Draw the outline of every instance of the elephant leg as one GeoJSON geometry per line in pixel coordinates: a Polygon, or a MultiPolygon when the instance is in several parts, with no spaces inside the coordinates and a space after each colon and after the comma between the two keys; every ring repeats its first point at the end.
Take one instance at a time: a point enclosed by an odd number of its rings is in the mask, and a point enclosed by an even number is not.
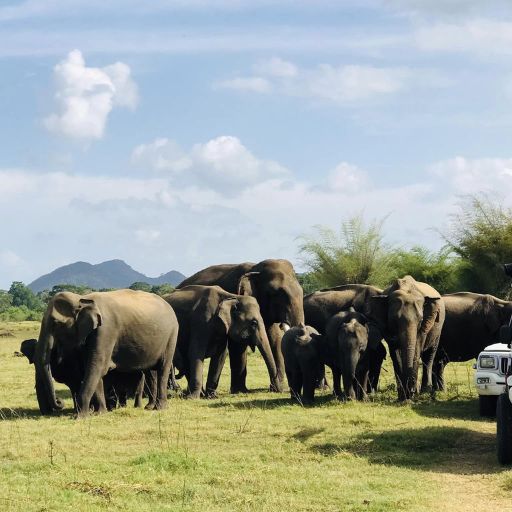
{"type": "Polygon", "coordinates": [[[344,395],[341,388],[341,379],[342,375],[340,370],[336,367],[334,366],[332,367],[333,385],[333,393],[336,398],[341,399],[344,395]]]}
{"type": "Polygon", "coordinates": [[[106,402],[107,410],[110,411],[116,409],[118,402],[118,396],[116,390],[116,388],[112,385],[108,385],[110,386],[107,386],[105,397],[106,397],[106,402]]]}
{"type": "Polygon", "coordinates": [[[190,368],[190,372],[188,386],[188,391],[187,398],[192,399],[199,399],[201,395],[203,376],[203,359],[198,357],[194,357],[191,361],[190,368]]]}
{"type": "Polygon", "coordinates": [[[432,371],[432,383],[434,391],[445,391],[446,389],[444,377],[444,373],[445,367],[448,361],[443,358],[439,358],[435,357],[434,359],[432,371]]]}
{"type": "Polygon", "coordinates": [[[367,400],[368,396],[367,394],[367,390],[369,386],[369,369],[367,368],[356,372],[356,384],[355,382],[356,398],[358,400],[367,400]]]}
{"type": "Polygon", "coordinates": [[[181,388],[180,387],[175,377],[175,368],[174,363],[171,367],[169,381],[169,388],[173,391],[177,391],[181,388]]]}
{"type": "Polygon", "coordinates": [[[397,388],[398,398],[399,401],[402,401],[406,399],[406,392],[404,386],[402,382],[402,375],[401,354],[400,349],[390,349],[390,355],[392,360],[395,376],[397,388]]]}
{"type": "Polygon", "coordinates": [[[284,333],[279,324],[271,324],[267,329],[267,333],[269,341],[277,372],[277,380],[282,383],[285,377],[285,367],[284,358],[282,353],[281,344],[282,338],[284,333]]]}
{"type": "Polygon", "coordinates": [[[432,377],[433,366],[436,349],[436,347],[431,347],[423,352],[422,356],[423,366],[423,370],[421,387],[420,392],[423,393],[429,392],[430,393],[434,392],[432,377]]]}
{"type": "Polygon", "coordinates": [[[227,354],[227,346],[225,349],[220,351],[211,358],[209,368],[206,385],[205,398],[217,398],[216,390],[217,390],[222,370],[224,366],[225,361],[227,354]]]}
{"type": "Polygon", "coordinates": [[[383,362],[386,357],[386,351],[385,347],[381,341],[376,350],[372,351],[369,361],[369,368],[368,381],[367,392],[377,392],[378,388],[381,370],[383,362]]]}
{"type": "Polygon", "coordinates": [[[95,393],[98,401],[98,412],[100,413],[107,410],[105,400],[103,385],[102,376],[106,374],[108,368],[105,357],[95,348],[89,359],[85,372],[84,380],[81,386],[78,400],[79,404],[78,417],[84,417],[88,415],[90,410],[91,400],[95,393]]]}
{"type": "Polygon", "coordinates": [[[228,345],[231,374],[231,388],[230,390],[232,394],[241,393],[248,393],[249,391],[246,386],[247,366],[247,347],[238,343],[229,341],[228,345]]]}
{"type": "Polygon", "coordinates": [[[173,364],[173,359],[177,342],[178,330],[176,325],[176,329],[171,334],[168,340],[165,351],[157,367],[157,400],[154,408],[158,410],[166,409],[168,400],[167,393],[170,372],[173,364]]]}
{"type": "Polygon", "coordinates": [[[288,379],[291,399],[300,403],[302,402],[301,396],[302,386],[302,376],[298,368],[291,371],[288,379]]]}
{"type": "Polygon", "coordinates": [[[314,396],[316,385],[316,377],[315,366],[308,364],[306,366],[301,368],[303,389],[302,391],[303,401],[304,405],[310,405],[314,403],[314,396]]]}
{"type": "Polygon", "coordinates": [[[145,378],[144,374],[142,374],[139,380],[135,393],[134,407],[137,408],[142,407],[143,394],[145,382],[145,378]]]}
{"type": "Polygon", "coordinates": [[[157,396],[157,381],[156,370],[144,370],[144,387],[149,400],[145,407],[146,410],[152,410],[155,408],[157,396]]]}

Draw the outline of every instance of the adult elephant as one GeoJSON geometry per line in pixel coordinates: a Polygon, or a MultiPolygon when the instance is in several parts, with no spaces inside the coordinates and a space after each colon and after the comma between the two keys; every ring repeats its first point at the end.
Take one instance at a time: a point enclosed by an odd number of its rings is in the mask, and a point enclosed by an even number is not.
{"type": "MultiPolygon", "coordinates": [[[[141,407],[144,384],[144,376],[142,372],[120,372],[116,370],[110,370],[103,378],[103,383],[107,410],[114,410],[118,405],[122,407],[126,406],[128,398],[135,398],[134,407],[141,407]]],[[[84,358],[81,350],[77,349],[65,357],[56,350],[52,352],[50,366],[52,377],[55,381],[66,385],[70,390],[74,405],[74,409],[77,413],[77,399],[84,373],[84,358]]],[[[30,364],[34,363],[37,339],[28,339],[21,343],[20,352],[26,356],[30,364]]],[[[99,405],[94,396],[92,402],[93,409],[97,410],[99,405]]]]}
{"type": "Polygon", "coordinates": [[[447,363],[465,361],[475,358],[486,346],[498,341],[498,336],[501,325],[508,323],[512,314],[512,302],[502,300],[491,295],[485,295],[469,292],[456,293],[443,295],[443,299],[446,309],[446,318],[441,334],[439,345],[434,362],[433,373],[433,379],[434,389],[445,390],[444,375],[444,369],[447,363]]]}
{"type": "Polygon", "coordinates": [[[412,398],[417,391],[417,381],[420,357],[424,364],[421,387],[421,392],[432,390],[432,367],[445,317],[445,309],[444,302],[440,294],[428,284],[416,281],[412,276],[406,276],[401,279],[397,279],[386,289],[381,294],[371,297],[369,315],[376,322],[388,343],[397,381],[398,395],[400,400],[412,398]]]}
{"type": "MultiPolygon", "coordinates": [[[[374,286],[362,284],[347,284],[314,292],[304,297],[304,311],[306,324],[316,328],[320,334],[325,334],[327,325],[330,319],[339,312],[348,310],[351,308],[367,317],[370,309],[370,298],[382,294],[383,290],[374,286]]],[[[382,340],[383,336],[375,324],[370,322],[371,326],[369,333],[369,339],[372,349],[368,356],[369,373],[368,382],[368,391],[377,390],[381,368],[386,355],[386,350],[382,340]]]]}
{"type": "MultiPolygon", "coordinates": [[[[303,291],[297,279],[292,265],[289,261],[281,259],[270,259],[255,263],[227,264],[211,266],[198,272],[181,283],[177,289],[190,285],[218,285],[229,293],[253,296],[258,302],[277,370],[277,380],[271,383],[271,391],[282,391],[282,385],[285,373],[283,357],[281,351],[281,340],[284,333],[284,325],[294,326],[304,322],[303,299],[303,291]]],[[[231,393],[247,392],[246,381],[247,366],[246,351],[234,350],[230,346],[229,351],[231,371],[231,393]]]]}
{"type": "Polygon", "coordinates": [[[73,358],[78,349],[83,355],[83,378],[80,384],[77,399],[78,416],[85,416],[89,413],[92,396],[97,395],[99,413],[105,411],[106,407],[103,385],[103,378],[109,370],[116,369],[121,372],[145,370],[152,391],[147,409],[163,409],[167,404],[167,386],[178,335],[178,322],[172,309],[166,301],[156,295],[140,291],[126,290],[117,290],[109,292],[96,292],[81,296],[70,292],[58,292],[50,301],[43,318],[34,356],[34,363],[36,371],[36,392],[41,413],[48,414],[63,407],[55,394],[51,370],[52,356],[55,352],[65,358],[73,358]]]}
{"type": "Polygon", "coordinates": [[[176,313],[180,325],[177,350],[174,364],[187,378],[190,398],[199,398],[202,391],[204,359],[211,358],[205,392],[206,397],[215,397],[220,377],[229,346],[230,353],[240,354],[250,347],[253,351],[258,347],[267,366],[272,386],[277,387],[277,371],[258,303],[254,297],[232,294],[217,286],[190,285],[182,288],[164,297],[176,313]]]}

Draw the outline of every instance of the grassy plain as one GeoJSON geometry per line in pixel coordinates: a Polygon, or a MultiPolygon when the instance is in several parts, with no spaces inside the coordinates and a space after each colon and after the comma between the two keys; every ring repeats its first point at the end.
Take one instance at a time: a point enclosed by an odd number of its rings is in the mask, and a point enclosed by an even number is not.
{"type": "Polygon", "coordinates": [[[425,398],[406,406],[395,403],[392,372],[388,365],[382,379],[383,391],[367,403],[339,403],[322,391],[315,407],[307,408],[291,404],[287,395],[267,394],[268,379],[260,356],[249,356],[249,387],[256,390],[247,395],[229,396],[229,364],[226,368],[220,384],[221,399],[194,401],[173,398],[165,412],[148,412],[130,407],[82,421],[72,419],[70,392],[59,386],[58,394],[68,406],[59,417],[40,417],[34,390],[34,371],[25,358],[15,356],[22,338],[37,337],[37,322],[0,324],[0,509],[10,511],[94,511],[98,510],[147,511],[433,511],[512,511],[512,472],[497,465],[495,453],[495,422],[479,419],[470,363],[448,366],[449,389],[434,401],[425,398]]]}

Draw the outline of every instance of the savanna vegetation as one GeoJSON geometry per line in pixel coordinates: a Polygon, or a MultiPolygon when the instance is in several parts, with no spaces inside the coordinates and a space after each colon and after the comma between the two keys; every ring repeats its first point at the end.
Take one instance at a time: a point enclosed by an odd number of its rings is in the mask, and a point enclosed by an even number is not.
{"type": "Polygon", "coordinates": [[[424,398],[409,404],[397,404],[393,373],[388,360],[382,378],[382,392],[365,402],[341,403],[332,398],[329,391],[321,392],[317,406],[308,409],[291,403],[287,394],[268,394],[268,375],[260,356],[250,353],[247,383],[254,392],[244,395],[229,395],[229,363],[221,377],[219,400],[190,401],[175,397],[169,401],[169,410],[149,412],[130,407],[80,421],[74,420],[68,388],[58,385],[58,396],[65,401],[66,409],[56,417],[41,417],[34,389],[34,368],[16,353],[22,339],[37,336],[38,322],[0,323],[0,390],[0,500],[5,510],[19,511],[170,510],[197,511],[265,511],[286,510],[309,511],[351,511],[512,510],[512,472],[499,467],[495,455],[495,422],[479,418],[470,364],[452,364],[447,371],[448,390],[433,401],[424,398]]]}
{"type": "Polygon", "coordinates": [[[385,288],[393,279],[409,274],[419,281],[427,282],[441,293],[450,293],[463,290],[479,293],[488,293],[507,300],[510,293],[510,279],[504,275],[502,264],[512,260],[512,210],[494,201],[486,195],[466,197],[460,202],[457,213],[451,218],[446,232],[439,233],[446,244],[438,251],[432,251],[424,247],[416,246],[409,249],[392,245],[386,242],[384,233],[385,219],[366,223],[361,215],[343,221],[338,232],[322,226],[316,226],[312,234],[301,239],[300,246],[304,264],[308,271],[300,277],[305,291],[310,292],[317,289],[351,283],[371,284],[385,288]]]}

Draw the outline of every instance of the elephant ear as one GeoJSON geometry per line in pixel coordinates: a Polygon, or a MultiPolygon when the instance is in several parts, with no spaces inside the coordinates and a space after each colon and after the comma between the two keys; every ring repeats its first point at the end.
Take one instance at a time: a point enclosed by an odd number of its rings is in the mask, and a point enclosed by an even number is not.
{"type": "Polygon", "coordinates": [[[35,339],[27,339],[22,342],[20,348],[20,352],[24,355],[26,356],[29,361],[30,364],[33,364],[36,347],[37,340],[35,339]]]}
{"type": "Polygon", "coordinates": [[[387,331],[388,321],[388,295],[381,294],[370,297],[368,315],[370,319],[374,322],[379,329],[383,332],[387,331]]]}
{"type": "Polygon", "coordinates": [[[237,309],[239,305],[238,299],[234,298],[226,298],[219,303],[215,316],[221,321],[226,331],[226,335],[228,333],[231,326],[232,319],[232,315],[237,309]]]}
{"type": "Polygon", "coordinates": [[[50,316],[56,323],[64,324],[68,327],[72,326],[75,320],[77,310],[79,306],[78,302],[73,299],[75,298],[65,292],[55,296],[53,300],[51,313],[50,316]]]}
{"type": "Polygon", "coordinates": [[[436,322],[439,322],[440,306],[440,297],[425,297],[423,309],[423,319],[422,324],[420,328],[420,333],[426,335],[433,327],[436,322]]]}
{"type": "Polygon", "coordinates": [[[261,272],[248,272],[241,276],[238,284],[237,295],[249,295],[257,298],[257,285],[256,280],[260,273],[261,272]]]}
{"type": "Polygon", "coordinates": [[[80,306],[81,306],[77,315],[76,324],[78,345],[81,345],[85,343],[88,336],[95,330],[102,325],[102,316],[97,306],[93,300],[81,299],[80,302],[80,306]]]}

